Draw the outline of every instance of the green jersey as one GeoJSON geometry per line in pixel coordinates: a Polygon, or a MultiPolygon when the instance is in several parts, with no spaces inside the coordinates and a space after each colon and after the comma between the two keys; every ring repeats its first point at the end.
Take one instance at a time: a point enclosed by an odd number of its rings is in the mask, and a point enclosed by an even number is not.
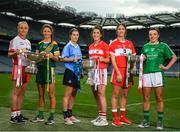
{"type": "MultiPolygon", "coordinates": [[[[45,49],[52,43],[48,42],[50,43],[46,43],[42,41],[38,43],[37,49],[39,52],[39,53],[43,51],[45,51],[45,49]]],[[[58,55],[56,54],[59,53],[59,49],[58,44],[54,41],[52,42],[53,46],[53,47],[50,52],[51,53],[54,55],[58,55]]],[[[47,67],[47,59],[44,59],[44,60],[38,63],[38,68],[39,66],[42,67],[40,66],[47,67]]],[[[49,64],[50,67],[56,67],[56,62],[54,60],[50,59],[49,64]]]]}
{"type": "Polygon", "coordinates": [[[159,67],[162,63],[164,65],[165,60],[167,59],[171,59],[173,54],[173,52],[167,44],[162,42],[157,43],[159,44],[154,44],[154,45],[150,43],[145,44],[142,49],[142,55],[143,53],[146,57],[146,59],[144,63],[144,73],[150,73],[159,72],[163,72],[163,70],[159,67]]]}

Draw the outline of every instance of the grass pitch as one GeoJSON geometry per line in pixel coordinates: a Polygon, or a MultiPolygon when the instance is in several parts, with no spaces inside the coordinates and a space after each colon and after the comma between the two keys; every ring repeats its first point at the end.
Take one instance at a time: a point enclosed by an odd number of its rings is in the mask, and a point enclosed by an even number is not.
{"type": "MultiPolygon", "coordinates": [[[[151,114],[150,118],[152,127],[145,129],[141,129],[137,128],[137,124],[141,122],[143,118],[142,111],[142,94],[138,94],[137,89],[137,78],[135,78],[135,84],[131,90],[128,97],[127,112],[127,117],[132,120],[134,124],[130,126],[125,126],[118,128],[111,125],[112,116],[111,112],[110,103],[111,92],[112,88],[110,83],[108,83],[106,93],[107,101],[108,105],[108,114],[109,126],[103,127],[95,127],[89,122],[97,116],[97,108],[89,86],[85,83],[87,78],[86,77],[81,81],[82,87],[81,92],[77,94],[74,108],[73,113],[81,119],[81,123],[78,123],[72,126],[67,126],[63,124],[62,109],[61,104],[64,91],[64,87],[62,84],[62,75],[56,75],[56,94],[57,104],[55,120],[57,122],[51,126],[47,126],[43,123],[39,123],[35,124],[28,121],[23,125],[19,125],[11,124],[9,122],[10,114],[9,116],[10,111],[9,106],[10,108],[10,100],[12,88],[12,84],[10,80],[11,76],[10,74],[0,74],[0,111],[1,117],[0,126],[0,130],[14,130],[12,131],[22,130],[26,131],[27,130],[46,131],[47,130],[51,131],[62,130],[70,131],[74,130],[79,131],[83,130],[94,131],[120,131],[127,130],[131,131],[138,130],[156,130],[155,128],[157,117],[156,108],[156,104],[154,95],[152,92],[151,103],[151,114]]],[[[165,130],[180,130],[180,91],[179,93],[180,85],[180,78],[165,78],[164,98],[165,104],[164,124],[165,130]]],[[[38,95],[34,76],[32,76],[31,80],[26,93],[24,100],[22,110],[23,108],[23,114],[29,118],[33,118],[37,113],[38,95]]],[[[46,109],[48,112],[49,104],[49,100],[46,92],[46,109]]],[[[46,112],[46,119],[48,115],[46,112]]]]}

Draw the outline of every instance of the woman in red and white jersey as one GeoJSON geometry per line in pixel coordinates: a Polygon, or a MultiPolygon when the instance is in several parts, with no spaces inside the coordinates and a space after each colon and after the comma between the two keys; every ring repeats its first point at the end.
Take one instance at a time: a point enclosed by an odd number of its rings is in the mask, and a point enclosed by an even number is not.
{"type": "Polygon", "coordinates": [[[102,39],[103,35],[103,31],[102,27],[97,25],[92,30],[91,34],[93,41],[93,42],[89,47],[89,58],[96,61],[96,64],[93,70],[90,70],[88,74],[88,81],[92,88],[92,90],[94,97],[95,97],[99,112],[99,116],[95,119],[91,121],[95,126],[104,126],[108,125],[108,123],[106,117],[107,114],[106,111],[107,106],[105,93],[107,82],[107,63],[109,63],[109,51],[108,44],[105,43],[102,39]]]}
{"type": "Polygon", "coordinates": [[[11,116],[10,122],[13,123],[23,123],[23,122],[28,119],[22,115],[21,112],[21,106],[26,89],[27,86],[30,79],[30,75],[25,73],[25,69],[28,64],[28,60],[26,57],[25,52],[27,52],[31,51],[31,44],[29,40],[27,39],[26,38],[29,28],[27,22],[23,21],[21,22],[19,22],[17,27],[18,31],[18,35],[10,41],[9,49],[8,54],[9,57],[12,57],[13,61],[12,68],[12,76],[13,86],[12,97],[11,116]]]}
{"type": "Polygon", "coordinates": [[[134,69],[133,68],[132,62],[127,58],[130,58],[131,55],[136,55],[136,50],[135,52],[134,44],[130,41],[125,38],[126,36],[126,31],[127,33],[126,27],[124,24],[120,23],[117,27],[116,29],[117,37],[109,46],[109,50],[113,67],[111,79],[111,83],[113,87],[111,100],[111,104],[113,117],[112,125],[116,126],[120,126],[123,124],[131,125],[130,124],[132,123],[126,117],[126,109],[127,97],[129,89],[132,85],[132,75],[130,75],[130,70],[134,69]],[[120,94],[120,118],[119,120],[117,111],[118,106],[118,97],[120,94]]]}

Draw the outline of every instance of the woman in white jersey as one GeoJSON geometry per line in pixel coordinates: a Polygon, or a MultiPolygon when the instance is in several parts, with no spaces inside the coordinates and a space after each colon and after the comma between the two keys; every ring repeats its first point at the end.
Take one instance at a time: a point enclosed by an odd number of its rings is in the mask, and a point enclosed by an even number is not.
{"type": "Polygon", "coordinates": [[[25,69],[28,64],[28,60],[26,57],[25,52],[27,52],[31,51],[31,44],[29,40],[27,39],[26,38],[29,28],[27,22],[23,21],[21,22],[19,22],[17,27],[18,31],[18,35],[13,39],[10,42],[8,56],[12,58],[13,59],[12,70],[12,79],[13,85],[12,98],[11,113],[11,117],[10,122],[13,123],[22,123],[26,120],[29,120],[21,114],[21,106],[23,99],[28,83],[30,79],[30,75],[25,73],[25,69]]]}

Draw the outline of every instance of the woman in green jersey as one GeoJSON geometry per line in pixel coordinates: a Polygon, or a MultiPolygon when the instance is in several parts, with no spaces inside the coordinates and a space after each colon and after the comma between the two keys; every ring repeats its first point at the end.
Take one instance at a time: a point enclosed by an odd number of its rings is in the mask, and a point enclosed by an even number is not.
{"type": "Polygon", "coordinates": [[[36,80],[39,96],[39,107],[37,116],[33,119],[30,121],[35,122],[39,122],[44,121],[44,113],[43,115],[45,104],[45,90],[47,89],[50,101],[50,105],[49,118],[48,118],[46,123],[44,124],[54,124],[54,116],[56,104],[55,91],[54,84],[55,86],[55,73],[56,61],[58,61],[58,56],[60,55],[59,48],[57,42],[53,40],[52,36],[53,34],[53,30],[54,30],[52,26],[48,24],[44,24],[42,27],[42,28],[41,32],[44,37],[42,41],[40,41],[37,47],[37,51],[36,52],[42,53],[42,51],[45,55],[45,59],[42,61],[38,63],[38,72],[36,76],[36,80]]]}
{"type": "Polygon", "coordinates": [[[143,90],[142,88],[143,94],[143,99],[144,97],[143,103],[144,119],[138,127],[143,128],[145,128],[150,127],[150,123],[149,119],[150,113],[149,115],[150,105],[150,100],[151,90],[154,90],[156,98],[157,106],[157,119],[158,119],[157,123],[157,127],[158,131],[163,129],[163,113],[164,109],[163,94],[163,89],[164,85],[163,78],[163,72],[169,69],[176,62],[177,58],[173,51],[170,48],[166,43],[159,41],[160,36],[160,32],[159,29],[155,28],[151,28],[149,31],[149,42],[144,45],[142,49],[142,53],[144,58],[143,75],[143,90]],[[165,64],[165,60],[170,60],[168,64],[166,66],[165,64]]]}

